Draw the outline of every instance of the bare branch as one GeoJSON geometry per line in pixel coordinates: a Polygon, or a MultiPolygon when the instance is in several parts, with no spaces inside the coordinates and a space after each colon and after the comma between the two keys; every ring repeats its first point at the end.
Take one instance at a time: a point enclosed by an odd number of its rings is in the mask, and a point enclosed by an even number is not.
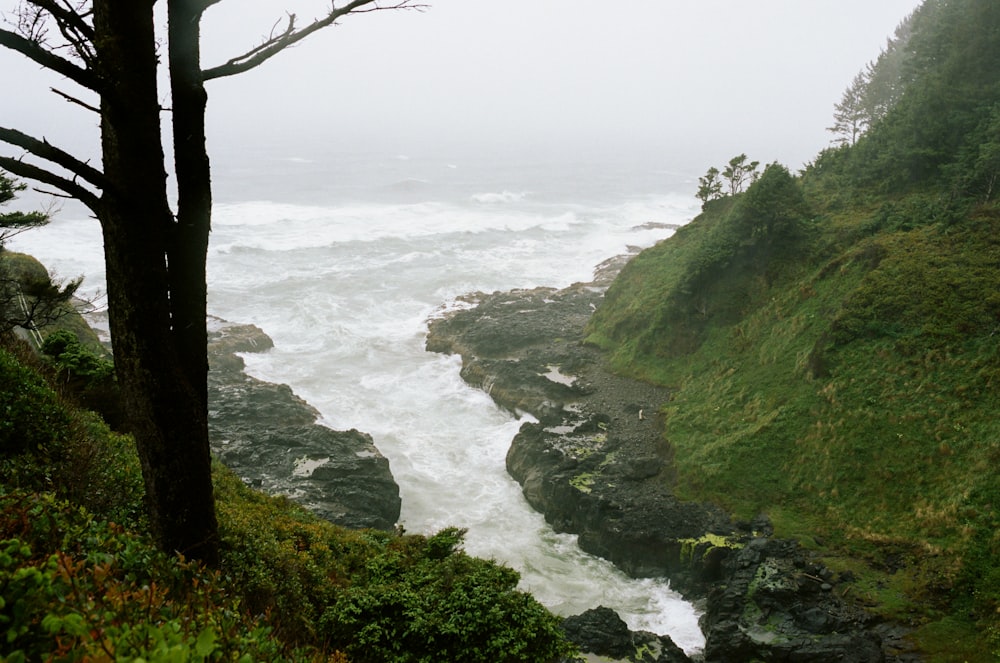
{"type": "Polygon", "coordinates": [[[70,61],[57,55],[43,47],[41,43],[27,38],[10,30],[0,30],[0,46],[20,53],[45,68],[60,74],[89,89],[100,92],[99,79],[90,71],[77,65],[70,61]]]}
{"type": "Polygon", "coordinates": [[[56,198],[69,199],[75,199],[75,196],[59,191],[54,191],[47,189],[39,187],[31,187],[31,191],[32,190],[38,193],[56,198]]]}
{"type": "Polygon", "coordinates": [[[78,105],[90,111],[100,114],[100,109],[66,93],[63,92],[53,87],[49,89],[54,93],[62,97],[67,101],[78,105]]]}
{"type": "Polygon", "coordinates": [[[85,11],[79,7],[74,7],[66,0],[59,2],[52,0],[30,0],[30,3],[48,12],[60,25],[62,29],[69,29],[84,38],[92,41],[95,33],[93,27],[86,22],[85,18],[90,15],[91,11],[85,11]]]}
{"type": "MultiPolygon", "coordinates": [[[[349,13],[365,13],[377,11],[397,9],[410,9],[423,10],[426,5],[416,3],[411,0],[398,0],[388,5],[381,4],[376,0],[353,0],[340,8],[332,6],[327,15],[302,28],[296,29],[295,25],[296,15],[290,14],[285,28],[279,35],[272,34],[260,45],[218,66],[204,70],[202,76],[204,81],[239,74],[259,66],[280,52],[292,46],[317,31],[334,24],[339,18],[349,13]]],[[[214,4],[215,0],[207,0],[208,4],[214,4]]]]}
{"type": "Polygon", "coordinates": [[[27,8],[21,5],[16,12],[16,28],[18,33],[30,40],[41,44],[45,43],[47,32],[47,27],[44,9],[36,7],[27,8]]]}
{"type": "Polygon", "coordinates": [[[97,195],[75,181],[67,179],[37,166],[13,158],[0,156],[0,168],[20,177],[37,181],[61,190],[70,196],[80,201],[96,214],[100,201],[97,195]]]}
{"type": "MultiPolygon", "coordinates": [[[[46,46],[46,31],[44,27],[43,13],[46,12],[56,23],[66,43],[85,64],[92,64],[96,56],[93,46],[95,31],[86,19],[93,11],[86,9],[86,3],[77,0],[75,7],[69,0],[26,0],[37,9],[29,12],[23,8],[20,13],[19,32],[25,37],[41,46],[46,46]],[[25,18],[29,16],[33,18],[32,22],[38,26],[27,26],[25,18]]],[[[51,47],[52,51],[59,50],[65,46],[51,47]]]]}
{"type": "Polygon", "coordinates": [[[94,186],[101,189],[106,188],[107,182],[103,173],[44,140],[40,140],[17,130],[0,127],[0,141],[23,148],[31,154],[45,160],[56,164],[75,174],[94,186]]]}

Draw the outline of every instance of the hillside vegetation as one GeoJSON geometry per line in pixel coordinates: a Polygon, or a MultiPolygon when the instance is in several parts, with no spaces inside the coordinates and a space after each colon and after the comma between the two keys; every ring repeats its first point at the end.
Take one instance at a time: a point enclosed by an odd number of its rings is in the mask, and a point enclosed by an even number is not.
{"type": "MultiPolygon", "coordinates": [[[[217,463],[213,470],[223,560],[217,572],[158,549],[150,534],[139,462],[132,438],[111,428],[120,418],[120,400],[110,360],[80,316],[68,311],[47,318],[40,353],[12,334],[0,331],[0,661],[29,661],[350,661],[547,661],[570,652],[558,619],[518,586],[519,574],[506,566],[467,555],[461,550],[463,531],[451,527],[431,536],[340,528],[288,500],[251,490],[233,473],[217,463]]],[[[49,280],[45,268],[29,257],[1,250],[0,269],[10,274],[28,273],[36,283],[49,280]]]]}
{"type": "Polygon", "coordinates": [[[703,186],[703,213],[669,239],[635,257],[623,270],[588,326],[589,340],[607,349],[616,370],[673,388],[673,398],[662,406],[666,436],[675,454],[680,495],[718,502],[742,519],[769,513],[780,536],[794,537],[823,554],[830,565],[856,573],[855,598],[881,614],[915,625],[915,641],[937,661],[993,660],[1000,647],[1000,397],[1000,54],[1000,4],[990,0],[928,0],[902,24],[885,52],[854,83],[859,109],[867,98],[884,100],[858,123],[864,131],[823,152],[798,175],[772,163],[744,191],[722,196],[720,187],[703,186]]]}
{"type": "Polygon", "coordinates": [[[43,348],[50,354],[40,359],[20,341],[0,338],[0,610],[0,658],[6,661],[64,660],[233,661],[548,661],[570,651],[555,616],[517,587],[518,573],[497,563],[468,556],[460,549],[464,531],[450,527],[432,536],[344,529],[321,519],[286,499],[255,492],[220,464],[213,469],[223,556],[218,572],[158,550],[148,531],[138,459],[131,437],[114,432],[98,415],[73,404],[77,397],[105,379],[104,360],[63,332],[55,332],[43,348]]]}

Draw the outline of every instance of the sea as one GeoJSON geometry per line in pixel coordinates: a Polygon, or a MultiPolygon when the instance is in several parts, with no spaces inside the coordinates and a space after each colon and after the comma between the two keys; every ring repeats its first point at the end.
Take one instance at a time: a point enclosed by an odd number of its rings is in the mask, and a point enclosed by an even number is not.
{"type": "MultiPolygon", "coordinates": [[[[467,528],[465,551],[509,565],[521,574],[521,587],[556,613],[569,616],[600,605],[615,609],[632,629],[668,635],[689,654],[705,646],[697,608],[671,589],[669,579],[630,579],[608,562],[580,551],[574,535],[554,532],[524,500],[519,486],[505,471],[505,453],[522,422],[459,379],[460,358],[424,351],[428,320],[458,306],[463,294],[543,286],[562,287],[592,278],[594,268],[605,259],[658,243],[697,214],[694,177],[671,169],[663,155],[541,153],[506,148],[469,154],[334,149],[320,145],[294,150],[279,146],[239,145],[213,151],[214,212],[208,261],[209,313],[230,321],[259,325],[274,341],[273,351],[245,356],[248,373],[263,380],[286,384],[320,411],[325,426],[370,432],[401,488],[401,525],[408,532],[431,533],[449,525],[467,528]]],[[[82,291],[100,307],[105,286],[100,228],[84,209],[65,204],[48,226],[14,237],[8,248],[36,255],[60,278],[85,277],[82,291]]]]}

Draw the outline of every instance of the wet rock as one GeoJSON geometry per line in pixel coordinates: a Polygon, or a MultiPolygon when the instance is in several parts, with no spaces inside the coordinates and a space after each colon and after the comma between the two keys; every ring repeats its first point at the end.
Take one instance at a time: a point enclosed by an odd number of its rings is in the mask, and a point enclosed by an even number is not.
{"type": "MultiPolygon", "coordinates": [[[[773,529],[766,516],[735,524],[715,505],[680,501],[674,494],[673,453],[657,420],[656,409],[671,396],[666,390],[608,373],[599,352],[583,343],[583,329],[617,265],[608,264],[600,283],[578,284],[564,290],[542,289],[475,295],[476,307],[452,312],[431,323],[427,349],[463,355],[463,378],[488,392],[499,405],[516,414],[530,413],[538,422],[523,423],[507,454],[507,470],[522,486],[525,497],[556,530],[576,533],[582,549],[610,560],[632,576],[669,576],[673,587],[705,603],[702,627],[707,639],[705,661],[837,661],[864,663],[886,660],[886,633],[894,633],[843,601],[838,583],[851,580],[849,573],[839,577],[811,561],[794,542],[770,539],[773,529]]],[[[587,631],[607,642],[604,656],[621,656],[627,640],[619,625],[605,615],[587,631]]],[[[576,629],[572,638],[588,647],[597,647],[576,629]]]]}
{"type": "Polygon", "coordinates": [[[269,493],[287,495],[328,520],[347,527],[391,530],[398,520],[400,509],[399,489],[391,474],[388,461],[378,450],[369,435],[355,430],[335,431],[318,423],[318,412],[284,385],[267,383],[245,375],[243,359],[237,353],[265,351],[273,346],[271,339],[254,325],[237,325],[215,320],[210,324],[209,357],[209,424],[213,453],[247,482],[269,493]]]}
{"type": "Polygon", "coordinates": [[[476,307],[452,312],[431,322],[427,349],[463,355],[462,378],[489,393],[495,402],[516,415],[530,413],[539,423],[525,423],[513,441],[506,458],[508,472],[521,483],[525,497],[556,530],[579,534],[580,548],[609,559],[634,576],[670,576],[675,587],[700,582],[698,566],[681,560],[682,540],[696,538],[708,531],[732,532],[727,515],[712,505],[680,502],[672,493],[672,453],[656,423],[656,407],[670,396],[664,389],[611,374],[604,369],[600,352],[583,344],[583,328],[620,263],[614,261],[605,266],[601,283],[576,284],[560,291],[549,288],[474,295],[476,307]]]}
{"type": "Polygon", "coordinates": [[[636,632],[630,631],[627,625],[618,614],[609,608],[602,606],[568,618],[564,619],[562,627],[569,640],[578,646],[582,653],[600,655],[603,661],[643,663],[689,663],[691,659],[667,636],[658,636],[652,633],[642,631],[636,632]]]}
{"type": "Polygon", "coordinates": [[[827,570],[808,560],[802,550],[792,541],[756,538],[723,561],[723,583],[718,584],[710,591],[701,625],[707,639],[705,661],[766,660],[830,662],[876,663],[886,660],[881,638],[873,628],[876,624],[865,613],[846,604],[833,593],[821,589],[827,570]]]}

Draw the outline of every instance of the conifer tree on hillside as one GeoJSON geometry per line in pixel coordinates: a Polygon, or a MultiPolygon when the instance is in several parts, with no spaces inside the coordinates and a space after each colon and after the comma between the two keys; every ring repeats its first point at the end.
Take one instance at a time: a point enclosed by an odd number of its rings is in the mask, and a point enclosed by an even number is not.
{"type": "Polygon", "coordinates": [[[99,219],[104,235],[109,318],[117,375],[123,393],[127,422],[139,449],[152,526],[162,548],[215,564],[218,553],[207,420],[206,262],[212,200],[205,123],[207,81],[246,72],[348,14],[417,6],[410,0],[351,0],[338,7],[332,2],[324,14],[302,25],[292,13],[263,42],[214,67],[202,67],[200,30],[203,14],[224,0],[23,0],[15,23],[0,31],[0,46],[62,77],[72,89],[59,95],[74,102],[82,113],[97,113],[100,117],[102,166],[98,168],[43,139],[0,125],[0,142],[11,147],[7,155],[0,154],[0,167],[81,201],[99,219]],[[172,126],[173,163],[166,161],[162,139],[161,106],[169,107],[172,126]],[[154,5],[165,5],[168,27],[166,36],[157,35],[154,5]],[[169,171],[177,190],[176,210],[171,205],[167,186],[169,171]],[[162,68],[169,72],[170,90],[158,88],[162,68]]]}
{"type": "MultiPolygon", "coordinates": [[[[0,211],[0,334],[19,328],[31,330],[55,321],[67,312],[67,304],[72,299],[83,279],[76,279],[64,284],[55,283],[47,274],[32,270],[16,269],[5,254],[5,243],[9,238],[26,230],[45,225],[50,220],[47,214],[40,212],[0,211]]],[[[0,208],[15,199],[16,193],[25,189],[26,185],[16,182],[0,170],[0,208]]]]}
{"type": "Polygon", "coordinates": [[[836,135],[834,142],[840,145],[854,145],[868,129],[883,118],[898,101],[904,88],[905,65],[914,17],[917,12],[913,12],[899,24],[876,59],[868,63],[852,80],[839,101],[835,104],[834,123],[828,130],[836,135]]]}
{"type": "Polygon", "coordinates": [[[835,104],[834,125],[827,129],[837,135],[835,142],[842,145],[854,145],[868,126],[870,119],[865,103],[865,93],[868,80],[862,71],[854,77],[850,86],[844,91],[841,101],[835,104]]]}
{"type": "MultiPolygon", "coordinates": [[[[989,201],[996,198],[997,184],[998,109],[1000,104],[1000,3],[992,0],[926,0],[900,24],[880,56],[859,75],[865,80],[862,101],[864,130],[850,151],[829,150],[820,155],[816,166],[837,171],[852,188],[871,187],[896,193],[936,188],[948,190],[952,198],[966,197],[989,201]]],[[[841,131],[839,104],[832,131],[839,132],[842,144],[850,142],[841,131]]]]}
{"type": "Polygon", "coordinates": [[[754,182],[759,176],[759,161],[747,162],[748,158],[746,154],[741,154],[732,158],[722,172],[722,177],[728,186],[730,195],[735,195],[743,191],[746,186],[754,182]]]}

